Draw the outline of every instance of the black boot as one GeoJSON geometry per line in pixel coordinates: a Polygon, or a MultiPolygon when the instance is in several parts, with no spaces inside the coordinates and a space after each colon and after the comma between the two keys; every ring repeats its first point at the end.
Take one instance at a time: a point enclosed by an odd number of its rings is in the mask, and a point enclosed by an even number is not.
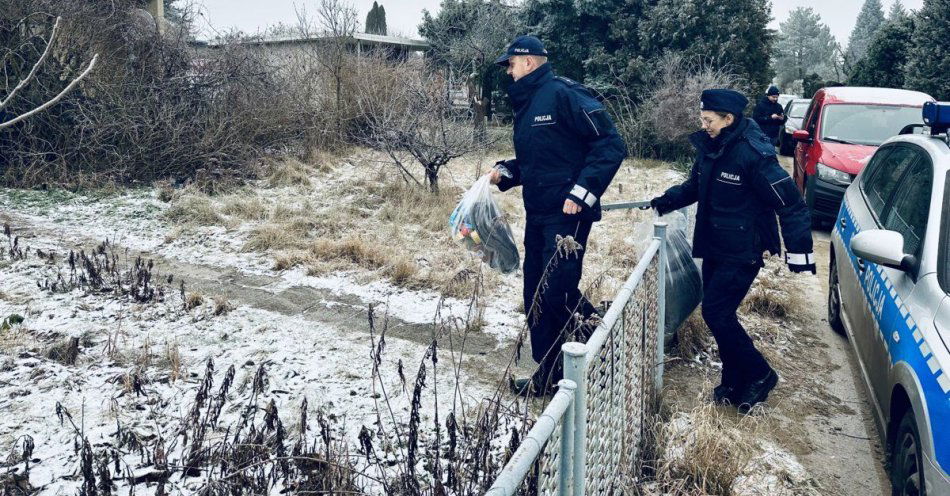
{"type": "Polygon", "coordinates": [[[747,414],[754,406],[765,401],[778,382],[778,376],[776,372],[770,368],[765,376],[748,384],[742,393],[738,398],[737,403],[740,413],[747,414]]]}
{"type": "Polygon", "coordinates": [[[719,405],[737,405],[737,396],[742,392],[739,386],[732,384],[722,383],[714,388],[713,393],[713,402],[719,405]]]}

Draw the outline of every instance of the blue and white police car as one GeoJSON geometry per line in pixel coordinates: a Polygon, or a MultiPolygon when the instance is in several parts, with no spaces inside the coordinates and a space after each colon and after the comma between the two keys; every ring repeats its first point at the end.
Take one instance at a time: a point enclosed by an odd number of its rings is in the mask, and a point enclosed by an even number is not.
{"type": "Polygon", "coordinates": [[[930,133],[897,135],[884,143],[847,190],[832,235],[829,283],[828,320],[832,327],[847,334],[857,356],[874,405],[878,425],[886,443],[893,495],[950,496],[950,297],[950,103],[929,103],[924,106],[924,124],[930,126],[930,133]]]}

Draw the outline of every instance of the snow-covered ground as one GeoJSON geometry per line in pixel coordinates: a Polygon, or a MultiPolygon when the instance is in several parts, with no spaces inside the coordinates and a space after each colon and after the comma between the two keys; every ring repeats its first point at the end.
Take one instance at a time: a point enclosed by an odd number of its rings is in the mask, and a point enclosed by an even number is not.
{"type": "MultiPolygon", "coordinates": [[[[441,298],[432,291],[409,291],[381,281],[360,283],[356,274],[337,273],[319,277],[307,276],[302,268],[277,273],[269,256],[242,251],[248,230],[197,226],[171,239],[166,235],[176,229],[160,215],[167,206],[156,198],[156,191],[144,190],[97,198],[76,195],[4,190],[0,192],[0,221],[9,223],[30,255],[24,260],[13,260],[6,252],[0,259],[0,320],[16,314],[24,321],[0,332],[0,444],[11,449],[22,436],[31,436],[35,445],[29,480],[43,494],[73,494],[82,482],[77,474],[79,458],[73,447],[75,431],[56,416],[57,403],[62,403],[93,446],[116,443],[117,424],[145,439],[157,436],[172,438],[191,406],[210,359],[215,365],[215,390],[230,365],[236,368],[231,410],[224,411],[219,425],[234,425],[247,401],[266,406],[273,399],[287,426],[293,426],[303,400],[333,416],[343,438],[355,441],[363,425],[373,429],[381,413],[391,430],[404,429],[409,417],[413,380],[434,336],[387,336],[380,366],[381,384],[372,378],[374,341],[367,331],[341,320],[289,314],[237,299],[227,303],[234,309],[216,316],[210,292],[199,307],[185,311],[176,281],[167,289],[165,302],[139,304],[111,294],[91,294],[79,289],[57,294],[39,288],[37,283],[64,266],[69,250],[87,249],[99,240],[109,239],[124,257],[124,249],[166,261],[161,266],[186,281],[192,275],[174,270],[236,271],[262,282],[256,289],[279,297],[282,292],[304,287],[319,290],[328,297],[312,303],[327,310],[345,306],[355,321],[366,322],[368,305],[375,305],[378,334],[387,318],[394,325],[427,325],[434,334],[437,322],[469,320],[470,302],[441,298]],[[80,338],[80,353],[75,364],[67,365],[47,357],[50,348],[72,337],[80,338]],[[268,388],[256,396],[248,385],[262,367],[266,373],[268,388]],[[35,256],[35,250],[58,254],[54,265],[35,256]],[[145,384],[137,392],[128,383],[137,374],[145,384]]],[[[472,379],[465,363],[454,373],[462,354],[449,351],[447,339],[440,341],[441,367],[435,377],[429,363],[427,391],[439,390],[438,402],[427,392],[421,408],[422,424],[431,424],[438,407],[443,419],[448,412],[472,409],[496,391],[487,373],[472,379]]],[[[514,306],[497,305],[483,311],[484,331],[503,340],[516,336],[523,319],[514,306]]],[[[123,459],[132,473],[145,467],[136,454],[123,459]]],[[[195,486],[182,481],[179,494],[188,494],[195,486]]]]}
{"type": "MultiPolygon", "coordinates": [[[[218,390],[233,365],[235,378],[212,439],[221,441],[222,430],[240,424],[253,404],[258,424],[272,401],[292,438],[298,428],[301,403],[333,420],[334,437],[357,451],[363,426],[371,430],[382,457],[390,461],[403,455],[414,380],[421,364],[426,364],[426,385],[420,406],[420,445],[430,445],[436,414],[443,429],[449,412],[470,422],[504,384],[524,321],[520,306],[521,276],[488,273],[481,301],[444,297],[432,289],[396,285],[378,271],[357,268],[313,272],[303,264],[277,271],[274,251],[260,252],[247,249],[263,220],[230,218],[224,222],[177,224],[164,215],[175,206],[160,200],[161,190],[144,189],[97,195],[0,189],[0,223],[8,222],[31,252],[27,260],[13,260],[4,248],[0,257],[0,461],[21,450],[28,435],[34,442],[29,481],[43,495],[76,494],[83,480],[76,430],[56,413],[59,402],[98,453],[121,445],[120,470],[112,477],[119,494],[128,494],[128,476],[148,475],[152,457],[128,448],[128,439],[176,441],[176,450],[169,448],[169,463],[181,462],[184,451],[180,429],[186,424],[210,361],[214,364],[212,392],[218,390]],[[156,260],[156,274],[175,276],[163,302],[141,304],[108,294],[48,292],[37,285],[64,267],[69,250],[88,249],[106,239],[112,242],[121,259],[139,255],[156,260]],[[74,364],[61,363],[50,351],[73,337],[79,338],[79,354],[74,364]],[[372,374],[381,329],[387,329],[378,382],[372,374]],[[186,296],[202,294],[204,302],[186,311],[178,281],[185,280],[186,296]],[[54,265],[35,256],[36,249],[57,254],[54,265]],[[438,340],[437,367],[429,353],[433,339],[438,340]],[[367,313],[371,304],[376,318],[372,336],[367,313]]],[[[364,166],[343,162],[305,187],[253,185],[227,200],[257,202],[315,216],[314,222],[345,211],[354,215],[342,228],[355,230],[373,210],[385,208],[386,198],[358,190],[364,166]],[[346,192],[339,205],[325,201],[334,190],[346,192]]],[[[610,298],[628,274],[652,219],[643,212],[611,211],[593,231],[581,287],[592,287],[593,297],[610,298]]],[[[814,494],[811,475],[824,452],[807,451],[812,442],[779,433],[756,448],[761,454],[732,488],[745,494],[814,494]]],[[[826,401],[812,371],[830,368],[829,357],[801,349],[800,337],[791,340],[791,327],[777,333],[760,317],[748,314],[745,318],[773,352],[812,360],[784,371],[784,397],[765,420],[812,440],[821,433],[796,430],[800,412],[826,401]]],[[[719,372],[712,349],[670,365],[666,400],[675,414],[671,425],[693,422],[698,390],[719,372]]],[[[634,167],[627,163],[603,202],[646,200],[683,176],[657,164],[634,167]]],[[[510,217],[517,242],[524,221],[517,193],[496,196],[510,217]]],[[[511,396],[502,393],[503,410],[514,413],[493,444],[501,454],[520,409],[511,396]]],[[[477,166],[451,167],[442,187],[462,191],[477,166]]],[[[462,249],[447,242],[439,246],[424,244],[413,259],[424,269],[433,256],[462,249]]],[[[193,494],[201,480],[173,478],[165,488],[171,494],[193,494]]],[[[398,228],[428,236],[425,243],[440,243],[441,235],[409,224],[398,228]]],[[[22,460],[10,456],[5,470],[24,471],[22,460]]],[[[153,494],[155,485],[135,487],[135,494],[153,494]]],[[[532,361],[525,359],[515,369],[526,372],[532,361]]],[[[370,482],[371,493],[385,492],[370,482]]]]}

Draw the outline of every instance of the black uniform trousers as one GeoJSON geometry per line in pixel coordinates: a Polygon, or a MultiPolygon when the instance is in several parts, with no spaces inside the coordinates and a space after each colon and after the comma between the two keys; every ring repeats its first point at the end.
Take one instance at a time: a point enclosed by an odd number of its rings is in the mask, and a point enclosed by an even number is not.
{"type": "Polygon", "coordinates": [[[742,263],[704,258],[702,266],[703,294],[702,307],[702,316],[715,338],[723,365],[722,378],[723,384],[737,386],[760,379],[771,369],[767,361],[757,349],[738,319],[737,310],[750,289],[762,265],[761,263],[742,263]]]}
{"type": "Polygon", "coordinates": [[[560,348],[563,343],[572,340],[586,341],[592,331],[588,326],[583,326],[583,321],[595,313],[595,309],[578,288],[582,273],[583,260],[592,223],[584,220],[554,223],[532,223],[529,218],[525,228],[524,285],[524,304],[531,341],[532,357],[540,365],[534,376],[537,384],[556,384],[563,376],[560,348]],[[558,250],[558,236],[564,238],[570,235],[583,248],[576,251],[558,250]],[[575,314],[580,314],[581,320],[575,319],[575,314]]]}

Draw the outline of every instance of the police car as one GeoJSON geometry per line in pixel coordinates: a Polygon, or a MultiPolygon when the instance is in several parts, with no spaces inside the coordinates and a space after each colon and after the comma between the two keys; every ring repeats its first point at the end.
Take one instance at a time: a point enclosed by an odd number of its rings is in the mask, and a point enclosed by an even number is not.
{"type": "Polygon", "coordinates": [[[836,331],[846,332],[854,348],[874,404],[877,422],[886,443],[894,495],[950,496],[950,310],[950,136],[950,102],[925,104],[924,123],[930,126],[930,133],[901,135],[885,141],[846,192],[832,235],[829,283],[828,321],[836,331]]]}

